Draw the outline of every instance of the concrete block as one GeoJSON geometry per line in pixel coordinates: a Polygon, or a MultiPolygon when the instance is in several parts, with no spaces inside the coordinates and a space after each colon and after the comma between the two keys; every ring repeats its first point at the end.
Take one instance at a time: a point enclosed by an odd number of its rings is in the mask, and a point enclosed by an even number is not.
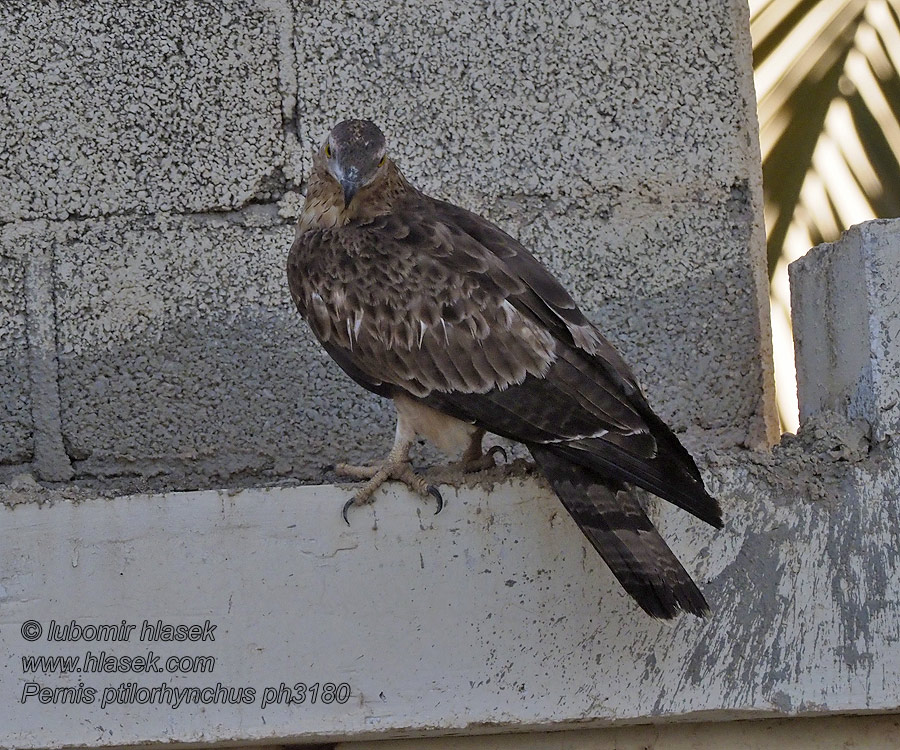
{"type": "Polygon", "coordinates": [[[900,275],[900,220],[876,220],[850,228],[836,243],[819,245],[789,267],[801,422],[828,412],[836,412],[852,420],[863,420],[871,426],[871,437],[877,441],[900,434],[900,275]]]}
{"type": "Polygon", "coordinates": [[[106,0],[91,2],[87,13],[82,3],[31,3],[18,0],[0,5],[0,86],[5,104],[0,110],[0,221],[44,217],[55,219],[127,212],[194,211],[235,208],[256,197],[266,197],[267,184],[282,161],[282,95],[279,90],[280,14],[267,8],[277,3],[224,1],[213,5],[195,0],[175,4],[161,0],[130,4],[106,0]]]}
{"type": "Polygon", "coordinates": [[[720,320],[708,317],[705,311],[730,306],[735,309],[754,304],[753,291],[740,285],[740,274],[733,268],[723,268],[670,287],[658,295],[616,300],[602,307],[593,317],[633,367],[647,396],[657,413],[675,430],[684,433],[683,438],[693,451],[725,445],[759,446],[766,434],[758,430],[759,403],[748,397],[754,392],[745,375],[761,365],[752,330],[735,325],[732,336],[727,336],[720,320]]]}
{"type": "Polygon", "coordinates": [[[705,437],[712,444],[764,444],[775,437],[767,292],[761,212],[761,188],[746,2],[705,0],[688,5],[654,0],[634,4],[558,3],[500,3],[351,1],[329,9],[296,0],[296,67],[298,79],[297,130],[301,146],[292,157],[291,175],[297,180],[309,168],[308,147],[318,144],[336,120],[349,115],[369,117],[381,124],[402,169],[415,185],[437,197],[449,199],[498,221],[559,271],[586,310],[599,315],[609,303],[631,307],[647,328],[622,332],[641,356],[631,361],[659,373],[659,391],[675,397],[680,423],[697,427],[709,421],[704,410],[729,424],[705,437]],[[649,352],[656,326],[692,327],[694,317],[703,318],[705,351],[723,350],[704,368],[688,340],[649,352]],[[661,311],[691,298],[692,287],[705,305],[688,304],[679,323],[661,311]],[[718,296],[703,291],[714,277],[733,285],[718,296]]]}
{"type": "Polygon", "coordinates": [[[25,289],[26,263],[19,239],[12,227],[2,227],[0,231],[0,464],[18,464],[30,461],[33,454],[33,425],[29,373],[25,289]]]}
{"type": "Polygon", "coordinates": [[[393,436],[393,414],[387,404],[356,387],[318,346],[290,302],[283,268],[294,230],[263,209],[226,216],[167,216],[107,219],[58,225],[55,251],[60,357],[60,391],[66,444],[80,474],[151,476],[163,472],[178,486],[220,484],[224,478],[244,473],[292,474],[304,480],[321,479],[325,466],[344,459],[361,461],[388,450],[393,436]]]}

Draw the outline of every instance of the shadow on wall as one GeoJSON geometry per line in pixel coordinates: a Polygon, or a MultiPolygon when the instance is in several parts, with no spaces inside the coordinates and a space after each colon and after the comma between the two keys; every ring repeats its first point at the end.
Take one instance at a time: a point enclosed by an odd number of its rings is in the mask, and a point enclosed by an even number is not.
{"type": "Polygon", "coordinates": [[[76,356],[63,355],[59,363],[64,443],[79,472],[93,475],[148,474],[189,471],[200,485],[243,473],[293,475],[305,481],[321,481],[327,466],[341,460],[363,461],[388,448],[394,431],[391,405],[357,388],[322,351],[294,312],[244,311],[235,319],[202,320],[195,313],[177,321],[161,321],[152,338],[142,335],[113,346],[95,349],[76,356]]]}
{"type": "MultiPolygon", "coordinates": [[[[274,206],[229,214],[132,216],[28,226],[17,239],[21,257],[34,253],[52,259],[51,278],[43,280],[54,292],[62,441],[79,477],[156,477],[170,489],[218,486],[239,476],[283,477],[316,483],[328,478],[327,468],[339,461],[364,462],[387,453],[393,434],[393,407],[350,382],[314,340],[290,302],[283,265],[295,231],[274,206]]],[[[604,245],[580,248],[592,268],[572,281],[574,295],[631,364],[659,415],[680,432],[692,451],[766,443],[758,388],[764,377],[756,327],[746,312],[758,309],[754,287],[739,248],[747,239],[746,191],[737,190],[720,202],[696,206],[704,225],[726,226],[732,234],[717,264],[700,274],[678,260],[669,274],[635,273],[618,247],[626,240],[614,234],[599,240],[604,245]]],[[[554,228],[536,222],[516,232],[539,253],[549,245],[547,264],[563,279],[571,277],[573,254],[559,248],[554,228]]],[[[16,399],[21,429],[0,460],[12,464],[29,458],[27,392],[16,399]]],[[[665,243],[639,221],[635,243],[665,243]]],[[[569,217],[572,232],[591,225],[584,217],[569,217]]],[[[638,252],[644,265],[657,262],[650,251],[638,252]]],[[[688,231],[693,225],[690,217],[685,228],[675,221],[668,231],[688,231]]],[[[16,384],[27,383],[27,369],[19,368],[16,384]]]]}
{"type": "MultiPolygon", "coordinates": [[[[187,486],[209,485],[240,474],[289,475],[308,482],[322,482],[329,466],[338,461],[364,462],[387,452],[393,436],[393,409],[389,402],[369,394],[346,377],[322,350],[287,300],[275,310],[261,304],[243,305],[236,316],[220,310],[202,317],[182,298],[179,318],[160,316],[142,330],[61,354],[59,371],[63,432],[66,448],[80,475],[132,475],[183,474],[187,486]]],[[[607,306],[596,316],[637,370],[654,405],[677,429],[688,432],[687,440],[705,448],[746,443],[752,438],[741,425],[753,424],[757,401],[742,386],[746,372],[759,366],[740,337],[712,336],[713,319],[684,312],[722,302],[723,288],[739,298],[744,292],[720,270],[696,285],[678,285],[664,296],[607,306]]]]}
{"type": "Polygon", "coordinates": [[[8,257],[0,251],[0,465],[25,463],[32,459],[33,449],[32,408],[29,386],[28,349],[25,310],[25,264],[20,258],[8,257]]]}

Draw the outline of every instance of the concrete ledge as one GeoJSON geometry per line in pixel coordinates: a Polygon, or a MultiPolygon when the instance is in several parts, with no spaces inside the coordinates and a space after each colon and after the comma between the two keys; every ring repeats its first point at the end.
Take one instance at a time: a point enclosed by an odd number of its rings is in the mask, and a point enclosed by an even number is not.
{"type": "Polygon", "coordinates": [[[656,515],[662,532],[705,590],[715,610],[707,622],[683,616],[672,625],[649,620],[626,598],[554,497],[532,480],[510,479],[490,489],[445,489],[448,505],[439,517],[417,499],[392,488],[345,526],[337,513],[349,490],[331,486],[185,493],[77,500],[45,491],[38,498],[6,492],[7,502],[44,499],[0,507],[0,695],[6,708],[0,743],[22,748],[104,746],[153,742],[316,741],[704,719],[708,720],[896,710],[900,663],[895,637],[900,628],[900,553],[889,543],[898,524],[896,503],[885,502],[900,481],[898,456],[850,460],[829,457],[821,444],[784,446],[774,458],[745,452],[707,456],[710,484],[723,500],[729,525],[717,534],[672,508],[656,515]],[[23,656],[82,656],[88,650],[118,657],[158,654],[162,670],[169,656],[213,656],[214,669],[201,673],[45,673],[24,670],[23,656]],[[163,686],[255,688],[247,704],[142,705],[135,688],[163,686]],[[50,623],[120,624],[137,626],[129,642],[47,642],[50,623]],[[138,640],[143,621],[215,626],[215,641],[165,643],[138,640]],[[280,704],[297,682],[350,686],[346,703],[280,704]],[[28,682],[48,688],[95,688],[95,703],[40,703],[40,692],[21,701],[28,682]],[[43,634],[34,642],[24,641],[22,627],[37,621],[43,634]],[[105,689],[114,702],[101,709],[105,689]],[[262,709],[264,695],[277,701],[262,709]]]}

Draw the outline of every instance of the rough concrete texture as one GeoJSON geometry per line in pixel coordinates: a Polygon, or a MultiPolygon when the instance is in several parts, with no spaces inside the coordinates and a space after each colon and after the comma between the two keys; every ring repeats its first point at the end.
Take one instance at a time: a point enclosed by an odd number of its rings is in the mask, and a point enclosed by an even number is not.
{"type": "Polygon", "coordinates": [[[489,488],[442,488],[448,505],[438,517],[420,499],[392,485],[345,526],[338,511],[351,492],[331,485],[77,500],[31,486],[7,491],[0,512],[0,688],[5,701],[22,695],[28,681],[50,688],[83,685],[97,689],[96,702],[53,707],[25,700],[0,727],[0,744],[21,747],[116,746],[148,742],[311,741],[586,727],[615,723],[702,721],[896,711],[900,666],[900,551],[893,542],[899,522],[900,449],[890,443],[859,451],[828,426],[809,428],[768,455],[742,450],[705,454],[701,462],[726,511],[726,527],[718,533],[670,506],[654,513],[663,535],[699,582],[714,610],[705,622],[685,615],[671,624],[648,619],[626,596],[553,495],[534,479],[508,478],[489,488]],[[50,621],[88,625],[153,622],[217,625],[215,642],[185,643],[24,641],[20,631],[27,620],[39,622],[46,636],[50,621]],[[110,655],[168,655],[210,655],[216,659],[212,673],[23,673],[22,655],[80,655],[103,648],[110,655]],[[123,682],[145,687],[254,687],[256,695],[248,705],[155,705],[150,702],[99,706],[105,689],[123,682]],[[260,705],[265,689],[282,684],[348,683],[347,702],[260,705]]]}
{"type": "MultiPolygon", "coordinates": [[[[290,475],[308,481],[322,480],[324,468],[342,460],[364,460],[385,453],[392,438],[392,407],[353,384],[318,347],[290,304],[283,277],[284,255],[293,231],[263,207],[233,215],[131,217],[57,224],[47,230],[54,236],[63,432],[66,446],[81,476],[163,476],[178,486],[202,486],[235,479],[237,474],[290,475]]],[[[711,435],[732,444],[746,442],[746,427],[754,415],[739,395],[746,369],[733,366],[751,356],[739,337],[716,339],[714,321],[704,316],[684,316],[685,306],[739,303],[739,280],[727,266],[700,279],[677,281],[634,306],[629,299],[615,300],[594,316],[636,366],[654,403],[675,428],[706,430],[696,443],[712,444],[711,435]],[[722,400],[697,397],[704,373],[712,373],[731,400],[731,411],[722,411],[722,400]]],[[[550,261],[561,276],[572,275],[561,256],[550,261]]],[[[422,460],[437,460],[435,454],[426,452],[422,460]]]]}
{"type": "MultiPolygon", "coordinates": [[[[766,444],[774,439],[767,306],[759,203],[761,192],[745,1],[705,0],[687,5],[655,0],[638,4],[565,2],[555,4],[511,2],[476,4],[438,0],[370,3],[361,0],[334,6],[296,2],[295,43],[299,78],[297,131],[302,144],[318,143],[339,115],[368,116],[382,124],[405,173],[421,189],[490,216],[530,246],[562,276],[584,308],[609,324],[610,334],[639,355],[631,358],[657,404],[674,415],[680,429],[710,430],[703,439],[717,445],[766,444]],[[608,318],[600,311],[611,302],[621,308],[608,318]],[[660,337],[669,343],[660,350],[649,345],[660,337]],[[683,330],[703,327],[702,337],[683,330]]],[[[292,157],[294,180],[309,167],[305,148],[292,157]]]]}
{"type": "Polygon", "coordinates": [[[211,484],[240,473],[294,475],[307,480],[322,477],[323,467],[349,454],[355,461],[370,457],[359,446],[378,452],[390,447],[393,417],[377,400],[357,391],[314,342],[291,304],[284,280],[284,255],[294,233],[291,227],[272,220],[274,212],[260,208],[238,214],[123,218],[60,224],[54,228],[63,431],[68,449],[81,475],[152,475],[162,473],[177,484],[211,484]]]}
{"type": "Polygon", "coordinates": [[[801,421],[832,410],[868,425],[876,442],[900,434],[900,317],[897,310],[900,293],[900,221],[876,220],[852,227],[836,243],[819,245],[789,267],[798,371],[798,388],[801,421]]]}
{"type": "Polygon", "coordinates": [[[7,3],[0,11],[0,90],[11,104],[0,113],[0,221],[11,221],[53,258],[32,337],[43,346],[30,387],[33,402],[40,404],[40,456],[31,467],[43,479],[64,479],[73,464],[78,480],[162,489],[230,485],[282,477],[321,482],[327,464],[381,455],[391,443],[391,407],[357,388],[322,354],[289,304],[283,269],[312,148],[343,115],[369,115],[384,126],[400,164],[417,186],[491,216],[537,252],[629,358],[655,406],[694,446],[766,445],[774,430],[756,139],[746,9],[741,0],[707,1],[680,8],[655,0],[632,7],[597,3],[471,5],[459,2],[316,3],[261,0],[255,3],[122,4],[98,1],[89,5],[7,3]]]}
{"type": "Polygon", "coordinates": [[[101,0],[89,2],[32,3],[15,0],[0,5],[0,102],[0,221],[43,217],[52,219],[162,210],[195,211],[236,208],[254,198],[265,197],[283,159],[282,95],[279,89],[280,16],[259,4],[233,1],[172,3],[163,0],[135,3],[101,0]]]}
{"type": "Polygon", "coordinates": [[[0,231],[0,464],[20,464],[30,461],[33,453],[33,429],[28,370],[28,350],[25,295],[26,261],[23,253],[17,252],[12,241],[14,230],[10,227],[2,227],[0,231]]]}

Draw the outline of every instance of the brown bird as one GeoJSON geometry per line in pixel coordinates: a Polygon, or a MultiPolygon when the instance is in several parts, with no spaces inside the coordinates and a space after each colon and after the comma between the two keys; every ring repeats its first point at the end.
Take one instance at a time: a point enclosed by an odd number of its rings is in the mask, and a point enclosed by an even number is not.
{"type": "Polygon", "coordinates": [[[380,467],[337,465],[339,473],[369,480],[346,506],[370,502],[376,489],[388,478],[402,481],[421,494],[441,495],[412,470],[408,457],[413,440],[422,435],[448,454],[463,450],[462,465],[471,470],[493,465],[493,451],[483,455],[481,444],[485,431],[525,444],[569,513],[627,591],[652,617],[671,618],[681,609],[702,616],[709,611],[703,595],[655,529],[629,485],[636,485],[673,503],[719,529],[722,525],[720,505],[707,493],[695,462],[668,427],[653,413],[627,365],[545,267],[515,239],[486,220],[460,207],[426,196],[409,184],[387,153],[385,137],[372,121],[347,119],[337,125],[314,155],[305,204],[288,260],[287,273],[292,299],[322,345],[352,379],[375,394],[393,399],[398,414],[395,444],[380,467]]]}

